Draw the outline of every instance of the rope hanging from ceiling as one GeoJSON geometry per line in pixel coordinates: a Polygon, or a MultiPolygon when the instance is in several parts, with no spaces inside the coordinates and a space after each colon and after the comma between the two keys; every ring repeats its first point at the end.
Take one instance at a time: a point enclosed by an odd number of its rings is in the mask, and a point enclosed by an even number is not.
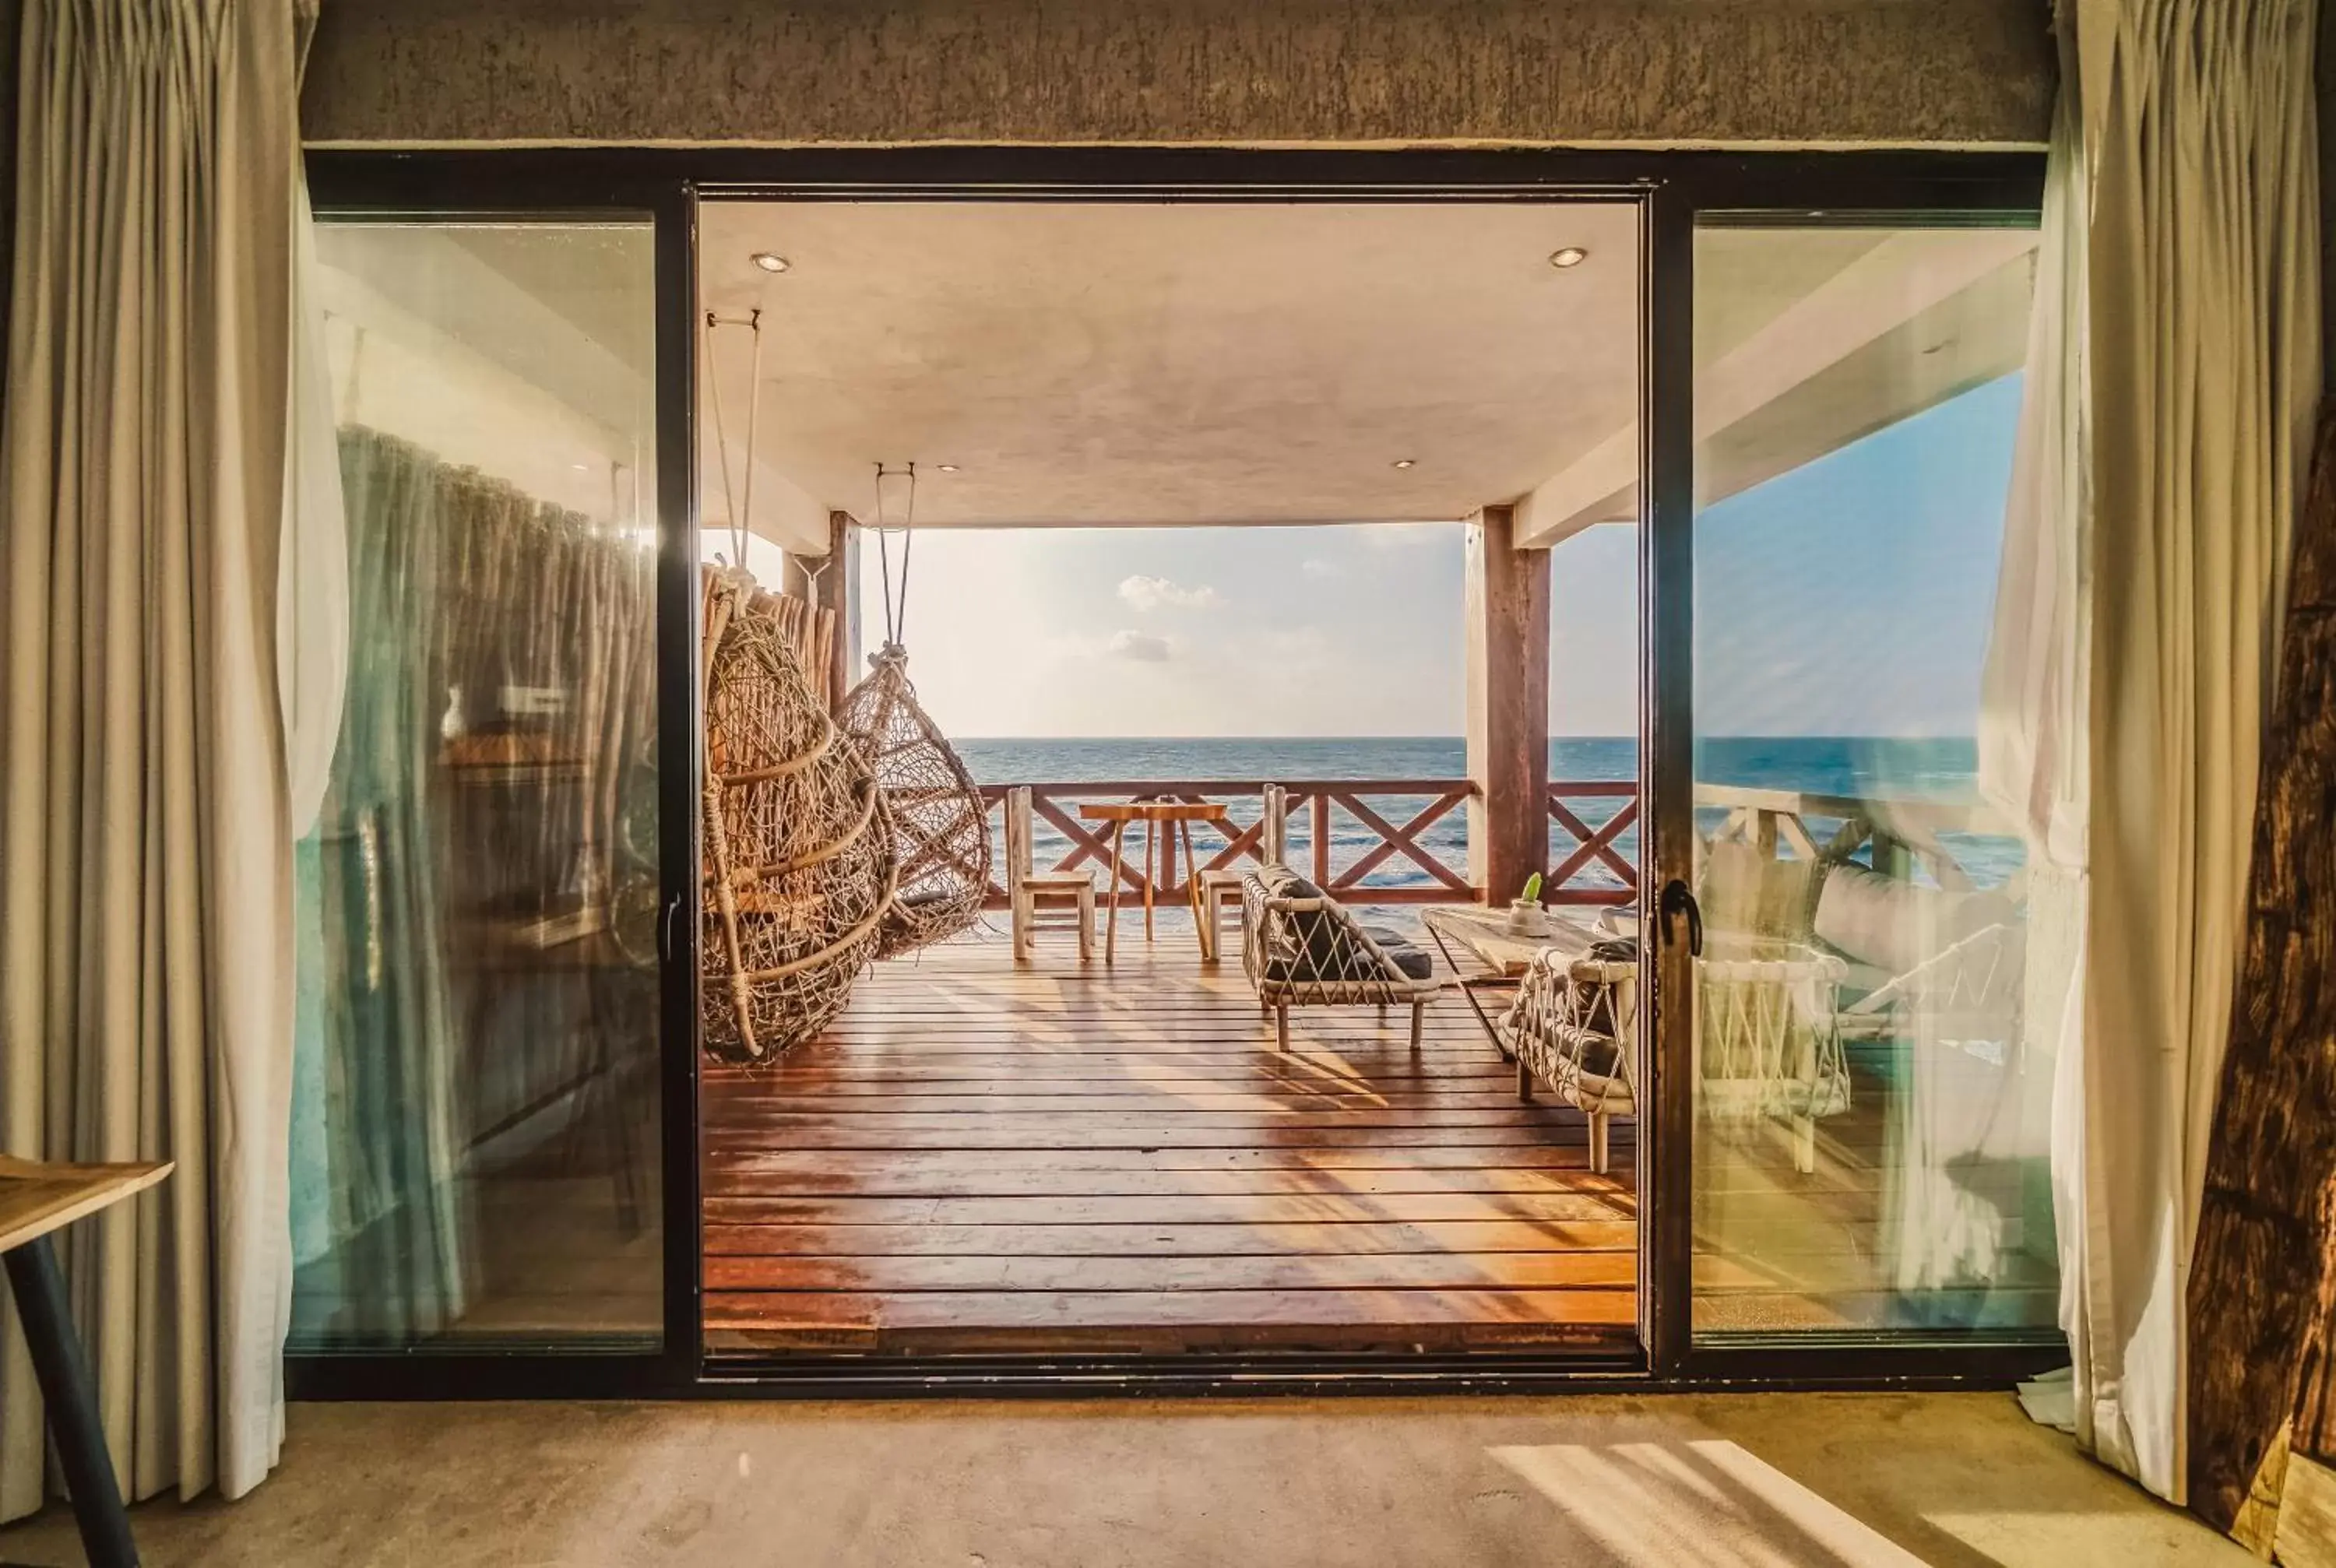
{"type": "Polygon", "coordinates": [[[991,845],[987,802],[962,760],[919,703],[906,670],[905,624],[914,533],[916,469],[913,462],[900,469],[877,464],[875,530],[885,613],[885,643],[871,657],[871,672],[843,697],[836,720],[871,761],[893,830],[898,891],[881,935],[881,956],[911,950],[963,931],[978,921],[990,887],[991,845]],[[891,567],[892,541],[900,541],[897,583],[891,567]]]}

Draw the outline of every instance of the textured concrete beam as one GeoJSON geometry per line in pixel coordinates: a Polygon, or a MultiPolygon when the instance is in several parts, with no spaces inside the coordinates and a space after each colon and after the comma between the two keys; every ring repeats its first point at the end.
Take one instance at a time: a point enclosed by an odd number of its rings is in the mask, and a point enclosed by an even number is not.
{"type": "Polygon", "coordinates": [[[2045,0],[797,0],[763,6],[733,0],[336,0],[326,7],[307,70],[303,127],[312,142],[742,142],[745,143],[1455,141],[1952,145],[2041,144],[2053,81],[2045,0]]]}

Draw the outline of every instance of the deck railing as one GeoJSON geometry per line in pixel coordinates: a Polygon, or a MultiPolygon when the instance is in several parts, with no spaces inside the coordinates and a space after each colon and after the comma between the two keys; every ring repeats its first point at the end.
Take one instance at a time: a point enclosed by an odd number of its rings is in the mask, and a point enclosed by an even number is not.
{"type": "MultiPolygon", "coordinates": [[[[1291,863],[1344,902],[1365,904],[1482,901],[1484,891],[1468,880],[1466,805],[1478,793],[1470,780],[1451,778],[1123,780],[1028,783],[1035,824],[1056,838],[1059,855],[1049,869],[1105,871],[1111,863],[1111,826],[1078,817],[1079,802],[1145,798],[1218,801],[1228,806],[1227,824],[1192,823],[1192,849],[1201,871],[1219,870],[1261,858],[1267,832],[1262,804],[1268,784],[1280,784],[1285,804],[1286,852],[1291,863]]],[[[1553,781],[1550,786],[1551,820],[1577,841],[1573,850],[1552,844],[1561,869],[1548,879],[1550,902],[1582,904],[1625,902],[1636,888],[1636,871],[1616,843],[1636,821],[1636,786],[1628,781],[1553,781]],[[1595,826],[1583,820],[1599,809],[1588,802],[1622,802],[1595,826]]],[[[1128,828],[1120,875],[1121,897],[1141,899],[1149,881],[1156,901],[1183,900],[1194,870],[1175,843],[1163,847],[1156,870],[1146,862],[1144,829],[1138,823],[1128,828]]],[[[984,784],[983,794],[998,813],[1011,784],[984,784]]],[[[990,901],[1003,907],[1003,882],[993,882],[990,901]]]]}
{"type": "Polygon", "coordinates": [[[1725,812],[1706,835],[1709,842],[1734,840],[1750,843],[1763,857],[1844,862],[1864,849],[1872,869],[1893,876],[1910,879],[1920,867],[1942,889],[1967,890],[1975,884],[1950,836],[1963,841],[2008,837],[2011,830],[1984,805],[1912,798],[1863,798],[1786,790],[1698,784],[1694,799],[1700,812],[1725,812]]]}
{"type": "MultiPolygon", "coordinates": [[[[1344,902],[1369,904],[1482,901],[1485,892],[1468,877],[1466,808],[1478,791],[1466,778],[1119,780],[1029,783],[1035,823],[1061,852],[1049,870],[1102,872],[1111,864],[1111,826],[1078,817],[1079,802],[1145,798],[1219,801],[1229,808],[1227,824],[1193,823],[1192,845],[1201,871],[1213,871],[1262,858],[1264,792],[1270,782],[1284,791],[1286,852],[1291,863],[1344,902]]],[[[1695,798],[1705,839],[1742,839],[1771,856],[1845,861],[1871,845],[1870,864],[1894,876],[1925,872],[1944,888],[1970,887],[1972,880],[1948,840],[2004,832],[1982,807],[1910,799],[1881,801],[1699,783],[1695,798]]],[[[1630,780],[1551,780],[1546,793],[1552,842],[1543,899],[1552,905],[1592,906],[1630,902],[1638,891],[1639,788],[1630,780]]],[[[1194,871],[1178,844],[1168,844],[1147,864],[1144,827],[1128,828],[1120,875],[1122,899],[1141,899],[1149,882],[1156,902],[1183,901],[1194,871]]],[[[982,793],[1000,823],[1007,784],[982,785],[982,793]]],[[[993,881],[989,902],[1004,908],[1003,882],[993,881]]]]}
{"type": "Polygon", "coordinates": [[[1543,902],[1560,905],[1604,905],[1632,901],[1638,890],[1638,870],[1620,846],[1639,821],[1638,784],[1633,781],[1550,781],[1546,805],[1552,824],[1573,840],[1571,851],[1552,843],[1550,872],[1545,879],[1543,902]],[[1608,813],[1593,824],[1585,815],[1603,807],[1608,813]]]}

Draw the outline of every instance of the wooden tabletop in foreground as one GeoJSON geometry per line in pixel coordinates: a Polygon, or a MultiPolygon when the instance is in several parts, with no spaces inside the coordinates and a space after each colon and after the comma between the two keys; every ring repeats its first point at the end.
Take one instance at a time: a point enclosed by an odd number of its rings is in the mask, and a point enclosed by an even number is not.
{"type": "Polygon", "coordinates": [[[1585,953],[1603,935],[1587,922],[1556,911],[1548,911],[1548,929],[1540,936],[1524,936],[1507,930],[1508,910],[1469,906],[1436,907],[1426,910],[1422,918],[1425,924],[1460,942],[1501,976],[1513,979],[1522,976],[1538,952],[1552,948],[1572,956],[1585,953]]]}
{"type": "Polygon", "coordinates": [[[10,1251],[161,1182],[173,1170],[173,1163],[73,1164],[34,1162],[0,1154],[0,1252],[10,1251]]]}

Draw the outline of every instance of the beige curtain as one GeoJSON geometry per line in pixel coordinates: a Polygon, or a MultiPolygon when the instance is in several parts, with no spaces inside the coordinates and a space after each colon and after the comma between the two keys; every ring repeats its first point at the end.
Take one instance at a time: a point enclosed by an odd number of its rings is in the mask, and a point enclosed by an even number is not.
{"type": "Polygon", "coordinates": [[[2089,209],[2074,323],[2083,378],[2078,454],[2092,532],[2085,688],[2090,798],[2076,1056],[2064,1059],[2054,1177],[2064,1196],[2060,1242],[2078,1437],[2103,1459],[2175,1501],[2184,1489],[2188,1279],[2214,1098],[2238,964],[2263,720],[2273,679],[2291,531],[2319,383],[2318,178],[2312,74],[2315,0],[2075,0],[2062,8],[2064,92],[2071,89],[2089,209]]]}
{"type": "MultiPolygon", "coordinates": [[[[68,1276],[115,1460],[133,1495],[248,1490],[273,1465],[281,1438],[281,1351],[289,1300],[287,1164],[291,1027],[290,845],[276,623],[286,464],[298,35],[294,0],[25,0],[21,55],[20,175],[5,424],[0,424],[0,569],[6,599],[0,770],[0,1143],[16,1155],[81,1160],[173,1159],[177,1174],[138,1204],[75,1228],[65,1247],[68,1276]]],[[[43,1498],[41,1412],[18,1337],[11,1330],[0,1372],[0,1514],[22,1514],[43,1498]]]]}

